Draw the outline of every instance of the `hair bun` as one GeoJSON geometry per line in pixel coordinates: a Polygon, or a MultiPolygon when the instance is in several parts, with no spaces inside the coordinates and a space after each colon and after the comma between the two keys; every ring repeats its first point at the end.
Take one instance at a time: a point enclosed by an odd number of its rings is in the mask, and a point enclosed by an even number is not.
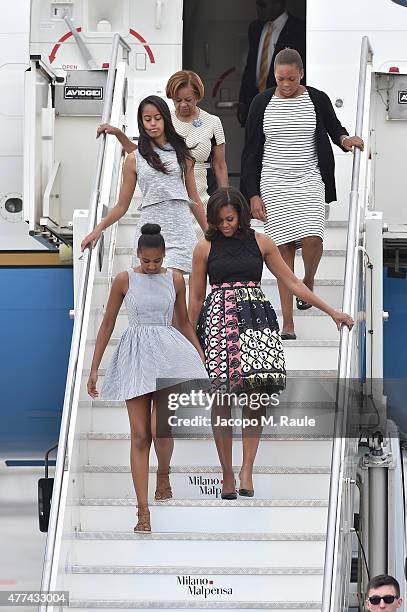
{"type": "Polygon", "coordinates": [[[145,223],[141,228],[141,234],[146,235],[157,235],[161,233],[161,229],[160,225],[152,223],[145,223]]]}

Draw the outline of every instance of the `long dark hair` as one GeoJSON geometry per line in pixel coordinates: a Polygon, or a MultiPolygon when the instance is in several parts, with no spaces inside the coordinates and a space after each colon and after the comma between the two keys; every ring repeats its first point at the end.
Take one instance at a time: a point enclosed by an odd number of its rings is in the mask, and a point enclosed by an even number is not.
{"type": "Polygon", "coordinates": [[[166,140],[175,150],[178,162],[182,170],[183,176],[185,177],[187,166],[187,160],[194,161],[189,149],[186,144],[184,138],[176,132],[172,120],[170,110],[166,102],[158,96],[152,95],[143,99],[139,106],[137,116],[138,120],[139,136],[138,149],[140,153],[151,167],[158,171],[168,174],[168,170],[158,154],[153,147],[163,148],[155,144],[152,139],[148,134],[144,126],[142,116],[143,110],[146,105],[150,104],[156,107],[164,122],[164,132],[166,140]]]}
{"type": "Polygon", "coordinates": [[[241,237],[247,236],[250,232],[250,212],[248,204],[242,193],[236,188],[230,186],[218,188],[211,196],[208,202],[207,209],[207,213],[208,229],[205,234],[205,238],[210,242],[218,235],[219,213],[221,208],[230,204],[235,209],[239,217],[239,228],[234,236],[241,237]]]}

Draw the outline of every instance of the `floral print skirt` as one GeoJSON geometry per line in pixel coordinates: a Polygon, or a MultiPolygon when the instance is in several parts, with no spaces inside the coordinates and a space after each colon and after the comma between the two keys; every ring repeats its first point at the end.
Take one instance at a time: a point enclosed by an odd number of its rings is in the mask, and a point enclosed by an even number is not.
{"type": "Polygon", "coordinates": [[[285,388],[286,378],[284,352],[275,311],[265,296],[258,282],[248,281],[246,282],[228,282],[212,286],[212,290],[206,299],[202,308],[197,328],[197,334],[205,355],[206,365],[213,389],[228,392],[242,393],[253,390],[271,393],[285,388]]]}

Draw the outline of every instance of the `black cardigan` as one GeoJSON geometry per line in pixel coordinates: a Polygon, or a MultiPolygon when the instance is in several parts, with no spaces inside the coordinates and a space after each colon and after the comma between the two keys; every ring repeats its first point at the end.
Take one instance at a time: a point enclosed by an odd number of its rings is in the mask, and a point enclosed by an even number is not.
{"type": "MultiPolygon", "coordinates": [[[[336,115],[329,97],[323,91],[307,86],[306,88],[314,105],[316,113],[316,138],[318,163],[322,179],[325,185],[325,199],[327,203],[336,200],[336,192],[334,172],[335,165],[333,153],[328,134],[334,143],[345,151],[340,142],[340,137],[349,133],[340,123],[336,115]]],[[[245,147],[242,154],[241,175],[241,188],[247,199],[260,194],[260,182],[265,136],[263,130],[263,119],[265,110],[273,95],[276,88],[272,87],[257,95],[251,104],[246,125],[245,147]]]]}

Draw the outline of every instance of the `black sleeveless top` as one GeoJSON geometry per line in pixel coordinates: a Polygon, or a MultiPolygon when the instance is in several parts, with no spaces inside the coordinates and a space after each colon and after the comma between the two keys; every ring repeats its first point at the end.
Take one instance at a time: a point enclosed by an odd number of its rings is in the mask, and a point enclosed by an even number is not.
{"type": "Polygon", "coordinates": [[[212,241],[208,258],[207,267],[210,285],[228,282],[251,281],[260,282],[263,268],[263,258],[255,237],[255,232],[250,229],[248,236],[239,236],[225,237],[220,231],[212,241]]]}

